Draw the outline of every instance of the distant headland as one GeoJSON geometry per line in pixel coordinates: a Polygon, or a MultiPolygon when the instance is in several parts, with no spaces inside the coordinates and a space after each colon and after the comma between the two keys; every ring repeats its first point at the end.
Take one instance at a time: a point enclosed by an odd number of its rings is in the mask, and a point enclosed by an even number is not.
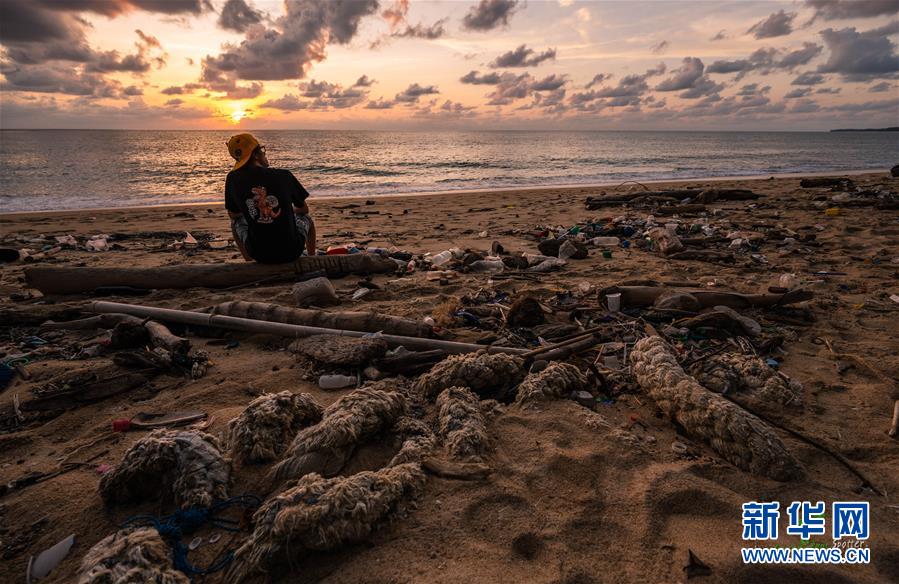
{"type": "Polygon", "coordinates": [[[853,129],[833,129],[829,132],[895,132],[899,131],[899,126],[893,126],[895,127],[877,128],[853,129]]]}

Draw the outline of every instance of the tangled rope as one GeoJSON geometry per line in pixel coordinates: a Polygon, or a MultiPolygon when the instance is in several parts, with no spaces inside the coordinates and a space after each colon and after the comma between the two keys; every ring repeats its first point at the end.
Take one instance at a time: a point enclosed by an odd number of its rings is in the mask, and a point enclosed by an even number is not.
{"type": "Polygon", "coordinates": [[[193,506],[186,509],[179,509],[170,515],[159,517],[151,515],[138,515],[130,517],[122,524],[121,528],[134,527],[153,527],[173,549],[173,566],[178,570],[188,575],[192,581],[195,576],[203,576],[217,572],[225,568],[233,560],[234,550],[228,549],[224,556],[205,568],[197,567],[188,561],[189,548],[181,542],[184,535],[193,533],[206,524],[230,532],[240,532],[239,521],[218,517],[218,514],[231,507],[238,506],[250,509],[257,509],[261,504],[261,500],[253,495],[240,495],[215,503],[208,507],[193,506]]]}

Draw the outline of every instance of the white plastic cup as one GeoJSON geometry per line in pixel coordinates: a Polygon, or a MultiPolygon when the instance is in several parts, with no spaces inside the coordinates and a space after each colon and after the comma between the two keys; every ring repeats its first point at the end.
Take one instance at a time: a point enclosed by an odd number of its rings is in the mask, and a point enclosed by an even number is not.
{"type": "Polygon", "coordinates": [[[615,313],[620,311],[621,297],[621,293],[615,293],[606,295],[607,305],[609,312],[615,313]]]}

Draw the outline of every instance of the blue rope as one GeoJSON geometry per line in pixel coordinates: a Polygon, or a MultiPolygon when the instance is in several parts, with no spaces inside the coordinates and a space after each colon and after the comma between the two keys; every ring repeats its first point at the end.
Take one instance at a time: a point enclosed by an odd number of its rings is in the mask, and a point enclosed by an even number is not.
{"type": "Polygon", "coordinates": [[[204,576],[222,570],[233,560],[234,552],[230,548],[221,559],[204,568],[194,566],[188,561],[189,548],[182,543],[183,536],[195,532],[206,524],[230,532],[240,532],[239,521],[218,517],[217,514],[233,506],[252,508],[258,507],[261,503],[258,497],[251,495],[240,495],[215,503],[207,508],[196,506],[176,511],[170,515],[159,517],[151,515],[137,515],[130,517],[122,524],[122,528],[133,526],[154,527],[157,531],[173,548],[173,566],[187,575],[193,580],[195,576],[204,576]]]}

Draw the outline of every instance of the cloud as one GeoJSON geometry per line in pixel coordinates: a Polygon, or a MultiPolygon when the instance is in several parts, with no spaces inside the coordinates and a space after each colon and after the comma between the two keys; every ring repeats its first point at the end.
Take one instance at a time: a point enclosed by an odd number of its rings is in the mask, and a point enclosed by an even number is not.
{"type": "Polygon", "coordinates": [[[493,68],[505,68],[534,67],[547,60],[554,60],[556,56],[556,48],[548,49],[542,53],[538,53],[522,44],[515,49],[502,54],[488,65],[493,68]]]}
{"type": "Polygon", "coordinates": [[[366,75],[361,75],[352,86],[357,87],[369,87],[376,83],[376,80],[370,78],[366,75]]]}
{"type": "Polygon", "coordinates": [[[164,95],[180,95],[185,93],[184,88],[180,86],[170,86],[161,90],[160,93],[164,95]]]}
{"type": "Polygon", "coordinates": [[[479,71],[473,70],[460,78],[460,82],[464,84],[479,85],[494,85],[500,82],[500,73],[490,73],[481,75],[479,71]]]}
{"type": "Polygon", "coordinates": [[[133,85],[126,87],[122,91],[123,96],[139,96],[143,95],[143,90],[139,87],[133,85]]]}
{"type": "Polygon", "coordinates": [[[421,23],[413,25],[407,25],[404,29],[391,33],[391,36],[397,38],[416,38],[432,40],[444,37],[446,32],[444,26],[447,19],[440,19],[431,25],[427,26],[421,23]]]}
{"type": "Polygon", "coordinates": [[[221,28],[234,31],[241,33],[245,32],[250,26],[262,22],[264,16],[262,12],[250,6],[243,0],[228,0],[223,7],[217,23],[221,28]]]}
{"type": "Polygon", "coordinates": [[[824,83],[826,80],[825,76],[812,72],[804,72],[795,78],[791,83],[791,85],[809,86],[824,83]]]}
{"type": "Polygon", "coordinates": [[[585,88],[588,89],[595,85],[598,85],[612,77],[612,75],[610,74],[599,73],[594,76],[590,82],[586,84],[585,88]]]}
{"type": "Polygon", "coordinates": [[[724,84],[713,82],[706,74],[698,79],[687,89],[677,96],[683,99],[695,99],[709,96],[713,96],[725,88],[724,84]]]}
{"type": "Polygon", "coordinates": [[[257,82],[253,82],[248,85],[240,86],[236,85],[236,86],[226,91],[225,95],[219,99],[229,99],[233,100],[250,99],[257,97],[262,94],[264,88],[262,83],[257,82]]]}
{"type": "Polygon", "coordinates": [[[822,46],[811,42],[804,42],[802,48],[791,51],[781,58],[777,65],[779,68],[790,69],[797,66],[805,65],[824,51],[822,46]]]}
{"type": "Polygon", "coordinates": [[[727,30],[722,29],[712,37],[711,37],[710,41],[718,41],[723,40],[727,38],[726,31],[727,30]]]}
{"type": "Polygon", "coordinates": [[[538,81],[533,82],[530,86],[531,91],[541,92],[546,91],[554,91],[559,89],[565,85],[566,80],[564,75],[551,74],[538,81]]]}
{"type": "Polygon", "coordinates": [[[409,4],[409,0],[396,0],[392,6],[381,13],[381,16],[390,23],[391,28],[395,28],[404,23],[408,12],[409,4]]]}
{"type": "Polygon", "coordinates": [[[819,88],[814,92],[817,94],[837,94],[841,93],[842,88],[836,87],[822,87],[824,88],[819,88]]]}
{"type": "Polygon", "coordinates": [[[285,5],[286,13],[275,21],[271,28],[253,26],[246,31],[245,38],[239,44],[225,45],[222,52],[216,56],[208,55],[203,59],[202,82],[222,86],[232,85],[237,80],[279,80],[304,78],[311,63],[324,60],[326,47],[330,43],[346,44],[355,37],[361,18],[375,13],[378,7],[378,0],[358,0],[343,2],[320,2],[316,0],[286,0],[285,5]]]}
{"type": "Polygon", "coordinates": [[[439,90],[434,86],[422,86],[417,83],[411,83],[406,89],[401,92],[396,94],[394,101],[398,103],[404,103],[408,104],[417,103],[421,96],[427,95],[438,94],[439,90]]]}
{"type": "Polygon", "coordinates": [[[507,72],[500,75],[500,80],[496,85],[495,90],[486,96],[489,98],[488,105],[506,105],[512,103],[513,101],[527,97],[531,94],[530,86],[533,79],[528,73],[524,73],[517,75],[507,72]]]}
{"type": "Polygon", "coordinates": [[[895,0],[805,0],[805,4],[816,11],[813,19],[818,18],[829,20],[864,18],[887,15],[895,15],[897,11],[897,5],[895,0]]]}
{"type": "Polygon", "coordinates": [[[654,54],[661,54],[665,52],[670,46],[668,40],[662,40],[662,41],[650,47],[651,52],[654,54]]]}
{"type": "Polygon", "coordinates": [[[3,70],[4,80],[0,86],[3,91],[24,91],[40,93],[56,93],[80,96],[101,97],[118,97],[120,92],[120,84],[116,81],[107,79],[102,75],[95,73],[81,72],[71,67],[59,65],[35,65],[27,67],[18,67],[3,70]]]}
{"type": "Polygon", "coordinates": [[[673,70],[671,76],[657,85],[655,89],[662,92],[683,90],[692,88],[703,76],[704,68],[704,64],[699,58],[691,57],[685,57],[680,68],[673,70]]]}
{"type": "Polygon", "coordinates": [[[812,99],[800,99],[788,110],[792,113],[812,113],[820,111],[821,109],[820,105],[812,99]]]}
{"type": "Polygon", "coordinates": [[[818,68],[819,72],[840,74],[846,81],[865,81],[879,77],[892,76],[899,72],[899,56],[896,45],[887,37],[892,34],[896,34],[899,22],[859,33],[853,26],[837,30],[827,28],[820,33],[829,51],[828,60],[818,68]]]}
{"type": "Polygon", "coordinates": [[[768,18],[758,22],[749,29],[746,33],[753,34],[756,39],[770,38],[788,35],[792,33],[792,21],[796,18],[796,13],[786,13],[783,9],[778,12],[771,14],[768,18]]]}
{"type": "Polygon", "coordinates": [[[449,100],[444,101],[440,106],[436,106],[436,100],[423,107],[417,109],[414,114],[415,117],[442,120],[468,118],[476,116],[475,107],[471,106],[466,106],[462,103],[449,100]]]}
{"type": "Polygon", "coordinates": [[[288,94],[277,99],[269,100],[260,105],[261,108],[278,109],[284,111],[295,111],[308,109],[309,105],[307,101],[300,100],[296,95],[288,94]]]}
{"type": "Polygon", "coordinates": [[[884,81],[876,84],[868,88],[868,91],[872,93],[886,92],[891,90],[895,86],[889,82],[884,81]]]}
{"type": "Polygon", "coordinates": [[[184,100],[180,98],[174,98],[167,101],[166,101],[164,105],[170,107],[177,107],[184,103],[184,100]]]}
{"type": "Polygon", "coordinates": [[[376,109],[380,110],[393,108],[395,104],[391,101],[387,101],[383,99],[368,102],[365,107],[367,109],[376,109]]]}
{"type": "Polygon", "coordinates": [[[718,60],[707,66],[706,73],[713,74],[721,74],[738,73],[737,79],[741,78],[750,72],[755,71],[765,75],[778,70],[792,70],[797,67],[808,63],[823,52],[822,46],[809,42],[804,42],[802,47],[788,52],[782,56],[782,50],[769,47],[759,48],[746,58],[728,61],[718,60]]]}
{"type": "Polygon", "coordinates": [[[314,98],[309,107],[316,109],[345,109],[360,104],[368,98],[369,92],[365,87],[354,85],[346,89],[342,85],[323,81],[319,82],[313,79],[307,82],[302,82],[298,85],[301,97],[314,98]]]}
{"type": "Polygon", "coordinates": [[[508,26],[509,20],[516,10],[518,4],[518,0],[480,0],[479,4],[471,8],[463,19],[463,28],[472,31],[488,31],[501,26],[508,26]]]}
{"type": "Polygon", "coordinates": [[[91,12],[110,17],[114,17],[133,10],[140,10],[168,14],[179,14],[186,13],[199,14],[206,10],[212,10],[209,0],[28,0],[34,4],[53,10],[75,12],[91,12]]]}
{"type": "MultiPolygon", "coordinates": [[[[639,105],[643,96],[650,90],[647,80],[651,77],[664,74],[666,70],[665,64],[661,63],[659,65],[646,71],[641,75],[636,74],[623,77],[616,86],[575,93],[568,98],[568,102],[571,107],[580,111],[591,111],[595,112],[608,107],[632,106],[639,105]]],[[[589,85],[593,85],[597,75],[589,85]]],[[[603,80],[607,80],[610,76],[604,76],[603,80]]]]}
{"type": "Polygon", "coordinates": [[[771,89],[771,86],[760,87],[758,83],[754,83],[743,85],[740,89],[737,94],[739,96],[748,96],[763,95],[769,93],[771,89]]]}
{"type": "Polygon", "coordinates": [[[833,106],[827,109],[832,111],[849,112],[859,112],[864,113],[882,111],[892,112],[899,109],[899,98],[888,99],[890,100],[873,101],[858,103],[850,103],[833,106]]]}
{"type": "Polygon", "coordinates": [[[783,96],[785,99],[789,99],[806,97],[812,93],[812,89],[808,87],[799,88],[792,90],[783,96]]]}

